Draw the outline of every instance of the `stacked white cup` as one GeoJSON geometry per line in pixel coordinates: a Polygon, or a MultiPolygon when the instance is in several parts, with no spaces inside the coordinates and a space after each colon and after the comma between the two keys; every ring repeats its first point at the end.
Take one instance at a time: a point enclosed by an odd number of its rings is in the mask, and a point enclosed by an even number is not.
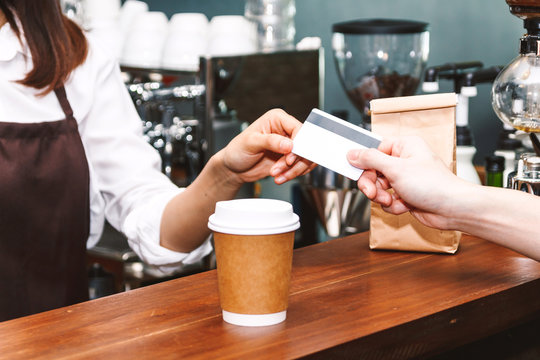
{"type": "Polygon", "coordinates": [[[199,60],[201,56],[205,56],[208,36],[208,29],[209,23],[206,15],[199,13],[177,13],[172,16],[169,22],[169,29],[162,56],[162,68],[185,71],[197,71],[199,68],[199,60]]]}
{"type": "Polygon", "coordinates": [[[256,26],[243,16],[230,15],[224,16],[216,16],[211,19],[209,28],[208,49],[209,56],[226,56],[239,55],[257,52],[256,26]]]}
{"type": "Polygon", "coordinates": [[[130,24],[128,32],[123,49],[120,61],[122,65],[144,68],[159,68],[161,65],[161,59],[168,31],[168,20],[164,12],[152,11],[147,12],[141,12],[136,14],[130,24]]]}
{"type": "MultiPolygon", "coordinates": [[[[209,22],[207,16],[201,13],[178,13],[173,15],[170,22],[163,12],[149,11],[146,3],[136,0],[127,0],[117,13],[116,23],[119,28],[121,43],[118,47],[121,51],[118,56],[121,64],[125,66],[153,69],[159,68],[193,72],[199,70],[200,57],[207,56],[233,56],[253,53],[257,52],[257,34],[255,24],[242,16],[216,16],[209,22]]],[[[105,2],[110,0],[85,0],[89,2],[105,2]]],[[[112,0],[115,3],[121,0],[112,0]]]]}
{"type": "Polygon", "coordinates": [[[119,13],[119,25],[124,39],[126,38],[129,32],[132,22],[137,15],[141,13],[148,12],[149,9],[147,4],[145,2],[136,0],[126,0],[122,6],[119,13]]]}
{"type": "Polygon", "coordinates": [[[122,35],[119,27],[118,20],[121,5],[119,0],[86,0],[82,3],[83,11],[83,25],[86,30],[89,37],[94,39],[106,52],[112,54],[118,59],[121,53],[122,45],[122,35]]]}

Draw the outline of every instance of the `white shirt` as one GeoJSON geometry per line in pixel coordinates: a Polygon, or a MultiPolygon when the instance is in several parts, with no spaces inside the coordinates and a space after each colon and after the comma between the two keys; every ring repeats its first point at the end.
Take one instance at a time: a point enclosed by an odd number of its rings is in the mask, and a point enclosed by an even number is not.
{"type": "MultiPolygon", "coordinates": [[[[73,71],[65,85],[67,96],[73,110],[89,164],[90,174],[90,207],[91,217],[90,234],[87,244],[88,249],[97,243],[101,235],[105,217],[111,225],[125,234],[131,247],[144,262],[159,266],[161,270],[168,271],[184,264],[194,263],[211,251],[209,240],[189,254],[174,252],[159,245],[159,232],[162,213],[169,200],[184,189],[176,187],[160,170],[161,162],[159,154],[143,139],[141,121],[121,77],[119,66],[89,38],[89,52],[85,63],[73,71]]],[[[44,96],[36,96],[40,91],[13,82],[24,78],[32,66],[31,55],[26,43],[21,44],[8,23],[0,29],[0,121],[7,122],[34,123],[59,120],[65,117],[55,93],[51,92],[44,96]]]]}

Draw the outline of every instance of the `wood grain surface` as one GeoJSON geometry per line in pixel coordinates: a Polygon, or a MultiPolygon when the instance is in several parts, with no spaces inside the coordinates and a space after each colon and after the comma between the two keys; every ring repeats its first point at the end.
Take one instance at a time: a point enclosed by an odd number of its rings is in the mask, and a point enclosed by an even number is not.
{"type": "Polygon", "coordinates": [[[295,250],[287,321],[277,325],[258,328],[233,326],[222,321],[218,295],[216,271],[210,271],[35,315],[0,323],[0,358],[13,359],[95,359],[122,358],[279,359],[305,357],[324,358],[407,358],[430,355],[479,339],[520,323],[540,316],[540,263],[483,240],[464,235],[458,254],[452,255],[368,250],[368,233],[364,233],[295,250]]]}

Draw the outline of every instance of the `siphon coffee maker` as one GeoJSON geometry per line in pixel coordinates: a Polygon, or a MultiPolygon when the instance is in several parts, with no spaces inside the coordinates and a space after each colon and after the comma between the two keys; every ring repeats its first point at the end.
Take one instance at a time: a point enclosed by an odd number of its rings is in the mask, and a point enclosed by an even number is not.
{"type": "Polygon", "coordinates": [[[540,195],[540,143],[536,134],[540,132],[540,0],[506,0],[512,14],[523,20],[524,27],[528,32],[520,38],[519,55],[499,73],[493,84],[491,93],[492,99],[492,107],[499,118],[506,124],[514,128],[528,133],[536,154],[523,154],[518,162],[517,169],[508,175],[508,187],[533,194],[540,195]]]}

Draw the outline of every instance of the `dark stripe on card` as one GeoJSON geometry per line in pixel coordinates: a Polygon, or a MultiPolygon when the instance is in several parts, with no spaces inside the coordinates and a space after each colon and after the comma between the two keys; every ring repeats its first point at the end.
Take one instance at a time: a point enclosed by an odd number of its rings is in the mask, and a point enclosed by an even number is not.
{"type": "Polygon", "coordinates": [[[327,118],[322,115],[312,111],[309,115],[306,121],[311,123],[345,138],[368,148],[376,148],[380,145],[380,140],[374,138],[368,134],[358,131],[333,120],[327,118]]]}

